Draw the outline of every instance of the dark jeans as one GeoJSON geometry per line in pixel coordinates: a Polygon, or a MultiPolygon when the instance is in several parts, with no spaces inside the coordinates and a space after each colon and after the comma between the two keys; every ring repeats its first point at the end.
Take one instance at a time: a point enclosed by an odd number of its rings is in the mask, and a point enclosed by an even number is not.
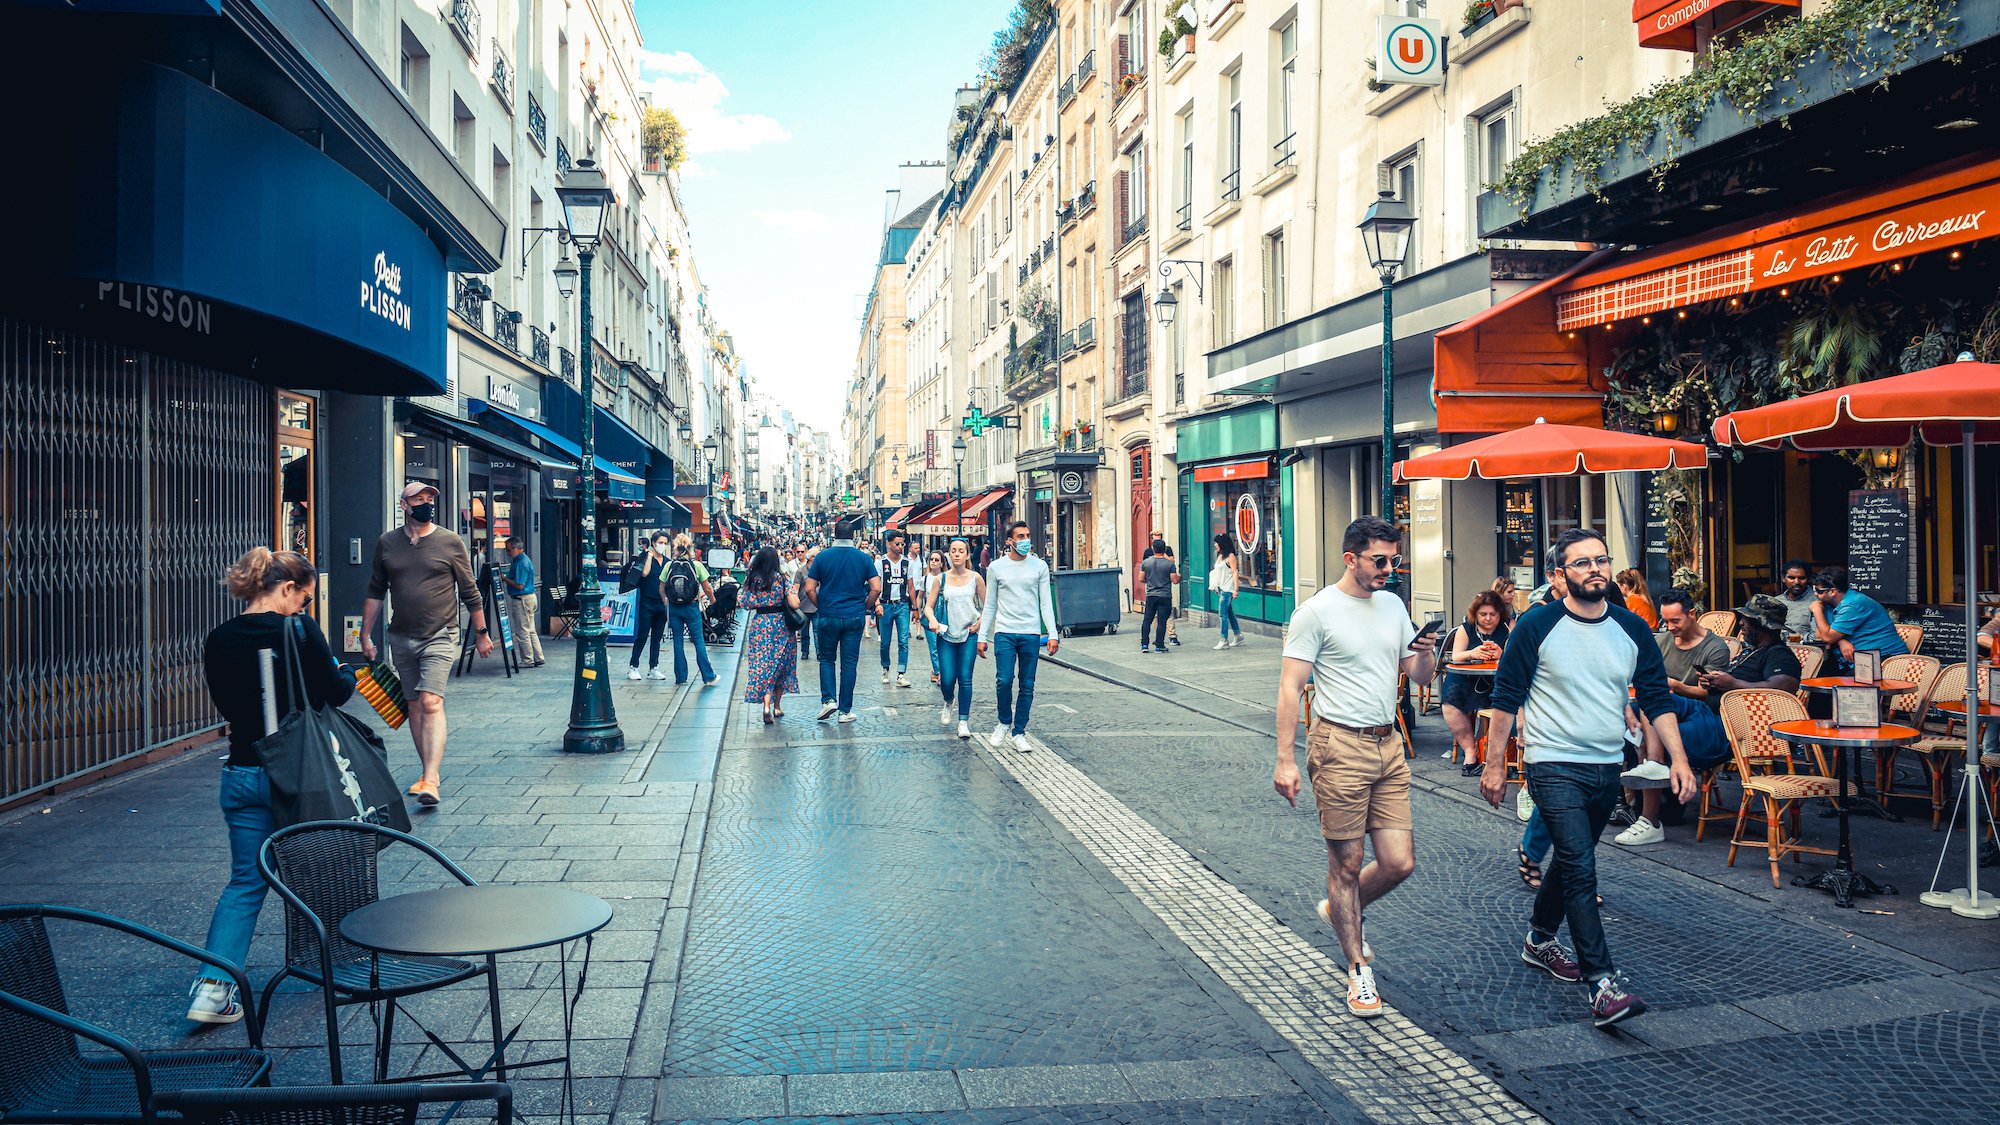
{"type": "Polygon", "coordinates": [[[1007,726],[1012,734],[1023,734],[1028,724],[1041,642],[1039,635],[1025,634],[995,634],[990,646],[996,663],[997,714],[999,724],[1007,726]],[[1014,690],[1017,677],[1019,686],[1017,697],[1014,690]]]}
{"type": "Polygon", "coordinates": [[[1159,648],[1165,648],[1167,624],[1172,615],[1172,597],[1149,595],[1145,599],[1141,635],[1142,649],[1147,643],[1149,634],[1153,637],[1152,644],[1159,648]]]}
{"type": "Polygon", "coordinates": [[[806,625],[798,631],[798,640],[801,660],[810,659],[812,655],[813,636],[815,631],[814,625],[817,614],[810,611],[805,611],[806,625]]]}
{"type": "Polygon", "coordinates": [[[640,601],[636,606],[631,668],[639,669],[642,653],[650,642],[650,655],[648,670],[656,669],[659,665],[661,643],[667,626],[668,614],[666,606],[640,601]]]}
{"type": "Polygon", "coordinates": [[[821,703],[838,700],[840,713],[851,713],[853,706],[855,685],[864,621],[862,617],[832,618],[821,616],[816,619],[821,703]],[[836,659],[838,663],[838,690],[836,695],[836,659]]]}
{"type": "Polygon", "coordinates": [[[1621,764],[1537,763],[1527,767],[1527,787],[1553,845],[1553,855],[1534,903],[1530,924],[1540,934],[1555,935],[1566,919],[1582,978],[1588,983],[1614,972],[1596,900],[1597,890],[1595,847],[1618,801],[1621,764]]]}

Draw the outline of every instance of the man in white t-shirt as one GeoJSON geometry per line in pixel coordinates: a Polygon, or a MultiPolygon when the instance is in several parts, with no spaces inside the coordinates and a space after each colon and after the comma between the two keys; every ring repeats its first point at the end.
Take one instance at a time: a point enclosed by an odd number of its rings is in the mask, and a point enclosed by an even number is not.
{"type": "Polygon", "coordinates": [[[1414,869],[1409,770],[1396,725],[1399,671],[1426,682],[1434,669],[1435,633],[1419,637],[1402,599],[1384,588],[1402,563],[1397,526],[1372,515],[1352,522],[1343,535],[1344,576],[1300,605],[1288,625],[1277,710],[1278,753],[1273,787],[1293,804],[1302,787],[1294,749],[1299,703],[1310,679],[1314,686],[1306,759],[1328,854],[1327,897],[1318,912],[1336,932],[1349,965],[1348,1007],[1356,1016],[1379,1016],[1382,1007],[1368,963],[1373,957],[1362,930],[1362,909],[1406,879],[1414,869]],[[1375,859],[1363,867],[1364,835],[1373,844],[1375,859]]]}

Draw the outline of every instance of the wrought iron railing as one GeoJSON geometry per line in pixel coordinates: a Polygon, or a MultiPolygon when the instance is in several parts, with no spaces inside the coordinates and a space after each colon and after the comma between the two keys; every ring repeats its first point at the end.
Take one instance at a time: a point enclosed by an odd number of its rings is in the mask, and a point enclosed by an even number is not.
{"type": "Polygon", "coordinates": [[[1059,106],[1066,106],[1075,96],[1077,85],[1075,76],[1063,80],[1059,88],[1059,106]]]}
{"type": "Polygon", "coordinates": [[[1028,264],[1024,262],[1017,268],[1017,282],[1021,283],[1025,283],[1031,268],[1028,264]]]}
{"type": "Polygon", "coordinates": [[[1044,239],[1041,248],[1041,255],[1045,258],[1054,258],[1056,251],[1054,235],[1052,234],[1044,239]]]}
{"type": "Polygon", "coordinates": [[[1061,334],[1059,341],[1058,354],[1066,357],[1076,350],[1076,331],[1072,329],[1061,334]]]}
{"type": "Polygon", "coordinates": [[[1176,210],[1176,230],[1185,232],[1191,230],[1192,222],[1192,201],[1181,204],[1176,210]]]}
{"type": "Polygon", "coordinates": [[[1274,167],[1282,167],[1292,164],[1295,160],[1295,144],[1296,132],[1287,135],[1273,146],[1276,153],[1274,160],[1274,167]]]}
{"type": "Polygon", "coordinates": [[[1147,216],[1142,214],[1133,218],[1126,223],[1121,233],[1121,246],[1128,244],[1147,231],[1147,216]]]}
{"type": "Polygon", "coordinates": [[[1074,430],[1064,435],[1060,446],[1064,451],[1079,452],[1088,452],[1094,450],[1097,444],[1096,432],[1094,428],[1078,432],[1074,430]]]}
{"type": "Polygon", "coordinates": [[[443,14],[445,22],[450,26],[468,54],[476,56],[480,30],[480,12],[472,0],[450,0],[448,8],[443,14]]]}
{"type": "Polygon", "coordinates": [[[1150,383],[1146,371],[1139,372],[1128,372],[1121,375],[1117,395],[1110,401],[1114,403],[1126,401],[1150,391],[1150,383]]]}
{"type": "Polygon", "coordinates": [[[1079,193],[1076,203],[1077,213],[1079,217],[1088,213],[1095,208],[1097,200],[1097,187],[1095,179],[1086,183],[1079,193]]]}
{"type": "Polygon", "coordinates": [[[514,101],[514,78],[511,63],[498,40],[494,39],[491,44],[493,57],[491,75],[491,83],[496,92],[511,111],[514,101]]]}
{"type": "Polygon", "coordinates": [[[484,300],[476,295],[468,279],[462,276],[456,276],[453,285],[453,310],[479,330],[484,331],[484,300]]]}
{"type": "Polygon", "coordinates": [[[562,138],[558,137],[556,141],[556,152],[555,163],[558,176],[566,175],[572,167],[571,156],[562,138]]]}
{"type": "Polygon", "coordinates": [[[1076,337],[1076,346],[1079,350],[1096,345],[1097,339],[1096,327],[1094,317],[1079,323],[1074,330],[1076,337]]]}
{"type": "Polygon", "coordinates": [[[1241,173],[1240,168],[1229,173],[1222,178],[1222,201],[1227,202],[1240,200],[1240,185],[1241,173]]]}
{"type": "Polygon", "coordinates": [[[1073,223],[1078,216],[1078,211],[1075,201],[1064,201],[1058,208],[1057,216],[1059,224],[1066,228],[1073,223]]]}
{"type": "Polygon", "coordinates": [[[551,338],[538,326],[530,325],[530,359],[545,369],[550,367],[551,349],[551,338]]]}
{"type": "Polygon", "coordinates": [[[570,385],[575,386],[578,381],[577,365],[575,355],[568,348],[558,348],[560,374],[570,385]]]}
{"type": "Polygon", "coordinates": [[[496,301],[492,303],[493,311],[493,319],[492,338],[497,342],[518,353],[519,349],[518,334],[520,314],[507,309],[496,301]]]}
{"type": "Polygon", "coordinates": [[[1095,73],[1095,53],[1093,49],[1085,52],[1078,65],[1076,75],[1079,89],[1084,81],[1095,73]]]}
{"type": "Polygon", "coordinates": [[[528,116],[528,134],[538,147],[546,151],[547,143],[547,124],[545,112],[533,94],[529,92],[527,96],[528,116]]]}

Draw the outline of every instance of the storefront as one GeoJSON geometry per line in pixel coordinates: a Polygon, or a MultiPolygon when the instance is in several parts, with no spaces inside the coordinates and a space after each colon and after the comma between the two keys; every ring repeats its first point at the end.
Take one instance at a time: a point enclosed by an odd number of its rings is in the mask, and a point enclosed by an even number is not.
{"type": "Polygon", "coordinates": [[[1277,406],[1268,402],[1255,402],[1183,420],[1176,425],[1176,459],[1180,474],[1181,534],[1177,549],[1188,608],[1218,609],[1217,597],[1208,589],[1207,575],[1215,560],[1214,538],[1219,534],[1228,534],[1239,553],[1241,569],[1235,611],[1242,619],[1283,626],[1294,608],[1293,477],[1279,446],[1277,406]]]}

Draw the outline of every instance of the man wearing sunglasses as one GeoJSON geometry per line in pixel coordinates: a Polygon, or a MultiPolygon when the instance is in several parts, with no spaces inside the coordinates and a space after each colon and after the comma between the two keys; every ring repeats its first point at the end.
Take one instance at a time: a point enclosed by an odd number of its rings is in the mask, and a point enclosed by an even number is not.
{"type": "Polygon", "coordinates": [[[1307,744],[1307,765],[1327,852],[1327,898],[1319,903],[1319,914],[1335,931],[1349,966],[1348,1006],[1352,1015],[1374,1017],[1382,1010],[1369,963],[1373,957],[1362,928],[1362,909],[1408,878],[1414,867],[1409,770],[1396,726],[1399,670],[1419,681],[1430,679],[1434,668],[1435,632],[1419,636],[1401,599],[1384,587],[1403,564],[1398,527],[1372,515],[1352,522],[1343,535],[1344,576],[1297,607],[1287,630],[1277,708],[1275,790],[1293,804],[1302,788],[1295,752],[1299,704],[1310,678],[1314,688],[1307,744]],[[1363,866],[1364,838],[1373,845],[1375,860],[1363,866]]]}
{"type": "MultiPolygon", "coordinates": [[[[1683,803],[1692,800],[1698,790],[1683,747],[1661,652],[1643,618],[1607,600],[1615,565],[1598,533],[1577,527],[1559,536],[1552,556],[1568,577],[1568,593],[1562,602],[1525,614],[1516,624],[1498,667],[1491,705],[1490,745],[1504,746],[1521,713],[1525,783],[1553,845],[1553,858],[1537,894],[1521,959],[1564,981],[1587,981],[1592,1019],[1600,1029],[1645,1012],[1645,1002],[1624,988],[1610,957],[1597,902],[1595,847],[1618,801],[1629,687],[1636,691],[1635,707],[1650,721],[1669,759],[1670,784],[1683,803]],[[1574,958],[1555,939],[1565,920],[1576,949],[1574,958]]],[[[1491,755],[1479,785],[1483,796],[1497,807],[1505,791],[1505,759],[1491,755]]]]}

